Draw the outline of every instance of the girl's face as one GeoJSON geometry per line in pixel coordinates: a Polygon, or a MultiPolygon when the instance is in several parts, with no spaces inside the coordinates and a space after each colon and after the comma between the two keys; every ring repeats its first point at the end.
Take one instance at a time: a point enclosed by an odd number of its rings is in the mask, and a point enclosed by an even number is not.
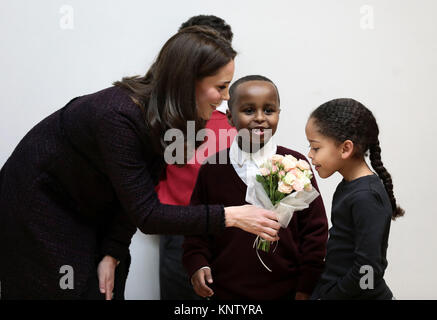
{"type": "Polygon", "coordinates": [[[215,75],[206,77],[198,81],[197,80],[195,92],[197,107],[200,117],[206,120],[209,120],[213,111],[221,104],[223,100],[229,100],[229,85],[233,77],[235,67],[234,62],[232,59],[228,64],[219,69],[219,70],[215,75]]]}
{"type": "Polygon", "coordinates": [[[275,87],[272,83],[265,81],[254,80],[242,83],[236,88],[235,93],[237,97],[232,107],[232,110],[228,111],[228,116],[230,124],[236,127],[237,130],[245,129],[249,130],[251,143],[258,142],[262,145],[266,143],[270,137],[275,134],[278,125],[280,109],[277,92],[275,87]],[[265,130],[271,130],[271,135],[265,134],[265,130]],[[253,138],[256,134],[256,139],[253,138]]]}
{"type": "Polygon", "coordinates": [[[313,165],[321,178],[328,178],[335,172],[340,170],[343,163],[342,152],[342,146],[333,139],[320,134],[319,129],[315,123],[313,118],[310,118],[307,123],[305,130],[307,138],[310,144],[310,149],[308,156],[311,160],[313,165]]]}

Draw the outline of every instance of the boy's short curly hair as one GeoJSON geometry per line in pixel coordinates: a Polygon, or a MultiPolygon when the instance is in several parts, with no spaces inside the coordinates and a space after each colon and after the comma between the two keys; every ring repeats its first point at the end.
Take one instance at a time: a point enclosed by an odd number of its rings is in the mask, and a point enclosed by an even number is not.
{"type": "Polygon", "coordinates": [[[230,97],[228,101],[228,107],[230,111],[231,111],[234,104],[237,99],[236,90],[240,84],[250,81],[265,81],[270,83],[275,87],[278,99],[279,104],[280,102],[279,92],[274,82],[268,78],[264,76],[260,75],[249,75],[239,79],[232,84],[229,90],[229,95],[230,97]]]}

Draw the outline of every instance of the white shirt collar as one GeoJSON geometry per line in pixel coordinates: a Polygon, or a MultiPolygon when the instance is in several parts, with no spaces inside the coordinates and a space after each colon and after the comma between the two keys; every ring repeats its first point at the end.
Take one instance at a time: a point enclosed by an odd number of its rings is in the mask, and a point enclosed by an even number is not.
{"type": "Polygon", "coordinates": [[[218,106],[216,110],[222,113],[226,114],[226,110],[228,109],[227,103],[226,103],[223,101],[220,106],[218,106]]]}
{"type": "Polygon", "coordinates": [[[254,153],[248,153],[240,149],[238,145],[238,136],[236,136],[231,145],[229,154],[231,163],[240,165],[239,166],[243,166],[246,161],[252,161],[259,167],[276,153],[277,149],[277,146],[272,136],[270,139],[261,149],[254,153]]]}

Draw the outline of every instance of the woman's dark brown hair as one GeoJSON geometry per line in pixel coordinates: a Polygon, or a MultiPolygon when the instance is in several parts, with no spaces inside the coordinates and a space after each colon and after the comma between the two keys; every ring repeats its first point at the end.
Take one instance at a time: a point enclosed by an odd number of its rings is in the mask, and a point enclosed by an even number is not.
{"type": "Polygon", "coordinates": [[[131,98],[142,110],[146,124],[150,133],[151,142],[156,153],[162,155],[169,142],[164,141],[164,133],[170,129],[180,129],[185,135],[187,131],[187,121],[195,121],[196,132],[204,128],[206,121],[200,118],[196,105],[195,94],[196,82],[208,76],[213,76],[224,66],[234,59],[236,54],[230,43],[211,28],[198,26],[194,26],[183,29],[172,37],[165,43],[152,67],[145,76],[127,77],[113,84],[128,89],[131,93],[131,98]],[[146,76],[151,73],[151,77],[146,76]]]}
{"type": "Polygon", "coordinates": [[[379,140],[379,129],[375,118],[371,111],[358,101],[348,98],[330,100],[323,104],[311,113],[310,118],[314,119],[314,122],[322,135],[327,136],[341,143],[347,140],[351,140],[354,144],[354,157],[364,157],[367,151],[370,151],[370,157],[371,165],[383,182],[391,203],[393,220],[398,217],[404,215],[404,210],[397,206],[393,191],[393,185],[391,176],[383,165],[381,158],[381,150],[379,140]]]}

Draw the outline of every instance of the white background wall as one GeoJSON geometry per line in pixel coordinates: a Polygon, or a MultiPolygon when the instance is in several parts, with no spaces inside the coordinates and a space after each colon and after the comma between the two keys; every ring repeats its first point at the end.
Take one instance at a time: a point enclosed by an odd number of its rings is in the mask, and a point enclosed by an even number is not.
{"type": "MultiPolygon", "coordinates": [[[[306,154],[308,149],[304,133],[305,122],[311,110],[327,100],[339,97],[352,97],[361,101],[373,111],[380,125],[383,162],[393,176],[395,194],[399,203],[406,211],[406,217],[393,222],[390,236],[386,280],[398,299],[436,299],[437,238],[434,182],[437,177],[432,162],[437,156],[436,145],[437,55],[437,2],[432,0],[378,0],[238,1],[203,1],[77,0],[49,1],[1,0],[0,9],[0,166],[4,163],[24,134],[41,119],[61,107],[73,97],[102,89],[124,76],[145,73],[161,47],[185,20],[196,14],[214,14],[225,19],[233,27],[235,48],[238,52],[235,79],[248,74],[260,74],[270,77],[277,85],[281,94],[282,112],[277,137],[277,142],[306,154]],[[74,11],[62,11],[65,4],[74,11]],[[73,20],[67,20],[69,13],[73,13],[73,20]],[[371,15],[373,9],[373,29],[371,15]]],[[[158,262],[158,237],[136,233],[132,245],[133,261],[125,295],[130,299],[159,299],[158,262]]],[[[333,192],[340,179],[338,175],[319,182],[329,217],[333,192]]]]}

